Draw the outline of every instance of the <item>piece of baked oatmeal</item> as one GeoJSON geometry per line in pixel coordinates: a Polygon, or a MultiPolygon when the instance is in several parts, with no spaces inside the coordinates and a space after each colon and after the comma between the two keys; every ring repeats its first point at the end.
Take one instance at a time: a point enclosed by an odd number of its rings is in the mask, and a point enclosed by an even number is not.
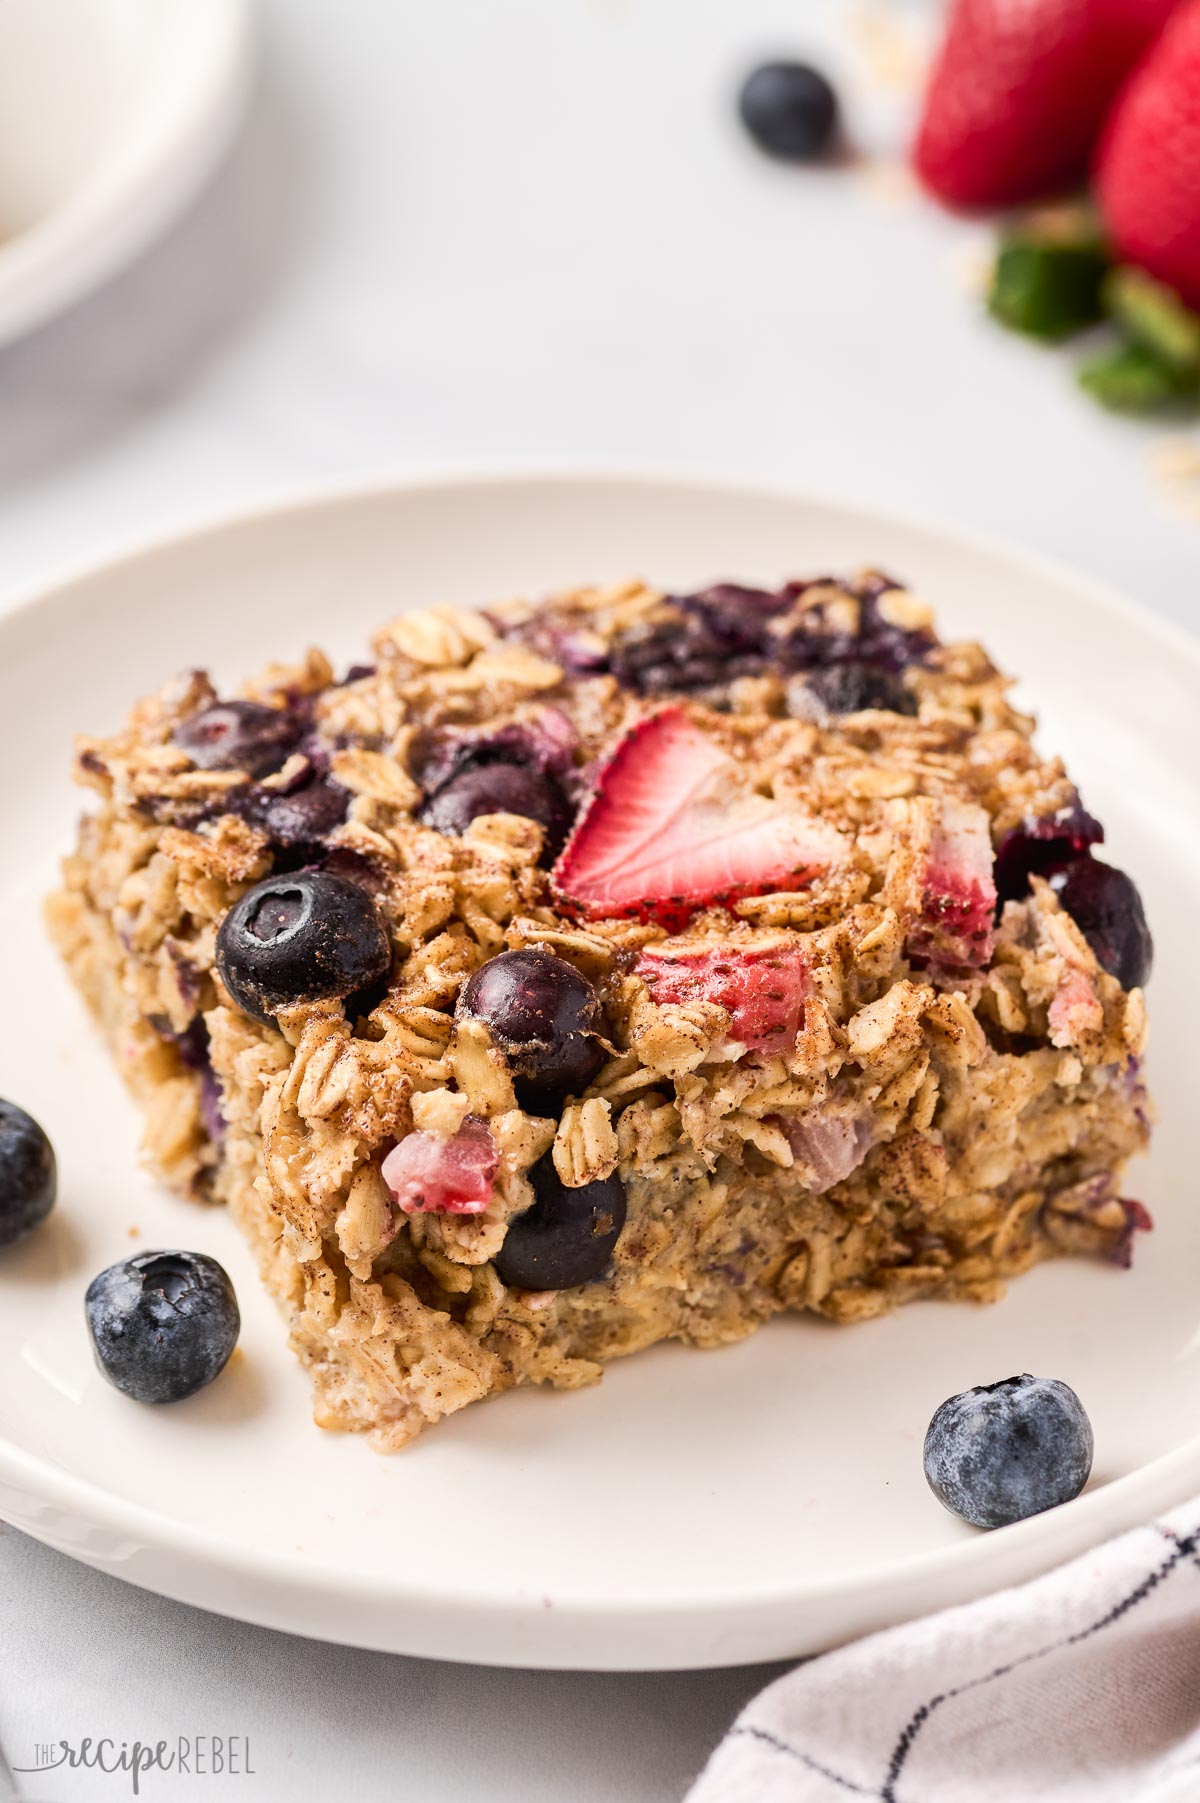
{"type": "Polygon", "coordinates": [[[599,1378],[604,1361],[672,1336],[706,1348],[736,1340],[784,1308],[860,1322],[912,1297],[992,1300],[1008,1277],[1057,1252],[1097,1253],[1124,1264],[1146,1212],[1117,1191],[1122,1162],[1147,1141],[1148,1111],[1140,1073],[1150,941],[1134,885],[1092,854],[1102,835],[1058,761],[1044,761],[981,648],[940,643],[918,598],[878,574],[667,596],[635,583],[475,612],[446,607],[402,615],[376,636],[373,662],[337,679],[322,654],[269,670],[231,702],[194,672],[137,706],[123,732],[80,745],[77,774],[97,795],[49,908],[52,931],[147,1115],[146,1153],[169,1184],[234,1209],[313,1378],[319,1425],[368,1431],[388,1449],[465,1404],[521,1382],[573,1388],[599,1378]]]}

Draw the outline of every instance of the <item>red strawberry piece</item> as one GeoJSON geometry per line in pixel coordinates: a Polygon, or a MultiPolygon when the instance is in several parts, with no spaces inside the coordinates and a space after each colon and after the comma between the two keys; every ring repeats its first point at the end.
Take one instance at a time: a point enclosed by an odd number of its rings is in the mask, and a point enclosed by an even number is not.
{"type": "Polygon", "coordinates": [[[1179,6],[1181,0],[1097,0],[1097,13],[1109,54],[1119,65],[1122,79],[1128,77],[1135,65],[1160,35],[1169,17],[1179,6]]]}
{"type": "Polygon", "coordinates": [[[922,898],[920,917],[908,934],[908,949],[915,962],[948,970],[983,967],[989,962],[993,947],[993,926],[997,897],[988,815],[981,807],[947,798],[942,802],[920,875],[922,898]]]}
{"type": "Polygon", "coordinates": [[[1200,0],[1192,0],[1175,14],[1161,38],[1124,90],[1109,122],[1097,157],[1096,180],[1101,209],[1116,251],[1177,292],[1188,306],[1200,309],[1200,0]]]}
{"type": "Polygon", "coordinates": [[[718,1004],[730,1014],[730,1027],[722,1053],[733,1058],[748,1052],[781,1053],[792,1049],[802,1022],[804,1001],[811,990],[808,963],[801,945],[783,938],[744,944],[738,943],[657,945],[641,953],[635,971],[645,982],[652,1001],[658,1004],[686,1004],[701,1000],[718,1004]]]}
{"type": "Polygon", "coordinates": [[[1137,58],[1153,43],[1178,0],[953,0],[944,41],[930,77],[912,158],[918,174],[934,194],[955,207],[1007,206],[1053,195],[1083,180],[1109,106],[1137,58]]]}
{"type": "Polygon", "coordinates": [[[622,738],[597,775],[579,821],[553,871],[555,891],[565,906],[590,919],[623,916],[656,921],[676,931],[700,908],[752,894],[801,889],[830,867],[844,849],[841,834],[795,805],[758,794],[747,787],[735,762],[691,722],[682,708],[672,705],[642,719],[622,738]]]}
{"type": "Polygon", "coordinates": [[[380,1170],[396,1204],[407,1213],[424,1212],[470,1215],[482,1213],[491,1202],[494,1178],[500,1154],[486,1122],[469,1114],[452,1138],[423,1130],[413,1131],[400,1141],[385,1158],[380,1170]]]}

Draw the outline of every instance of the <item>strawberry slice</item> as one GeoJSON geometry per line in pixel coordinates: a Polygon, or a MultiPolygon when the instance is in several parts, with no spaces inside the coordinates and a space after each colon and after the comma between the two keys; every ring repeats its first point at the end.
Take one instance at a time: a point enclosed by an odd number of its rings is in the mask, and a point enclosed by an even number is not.
{"type": "Polygon", "coordinates": [[[791,804],[768,798],[748,789],[736,764],[675,705],[643,718],[621,739],[599,772],[577,825],[553,871],[554,889],[564,905],[590,919],[623,916],[656,921],[676,931],[700,908],[752,894],[801,889],[834,863],[845,846],[840,833],[791,804]]]}
{"type": "Polygon", "coordinates": [[[731,943],[658,945],[641,952],[634,970],[645,982],[652,1001],[658,1004],[684,1004],[701,1000],[720,1004],[730,1015],[729,1034],[719,1050],[723,1057],[736,1058],[747,1052],[782,1053],[792,1049],[802,1022],[804,1001],[811,989],[808,961],[801,946],[779,935],[771,940],[742,944],[731,943]]]}
{"type": "Polygon", "coordinates": [[[1081,180],[1110,104],[1136,60],[1155,41],[1177,0],[952,0],[943,44],[930,78],[912,159],[919,175],[934,193],[952,206],[967,207],[1006,206],[1053,195],[1081,180]]]}
{"type": "Polygon", "coordinates": [[[485,1121],[469,1114],[452,1138],[422,1130],[413,1131],[400,1141],[385,1158],[380,1170],[395,1203],[407,1213],[425,1212],[470,1215],[484,1212],[492,1199],[493,1181],[499,1162],[499,1149],[485,1121]]]}
{"type": "Polygon", "coordinates": [[[1096,177],[1101,208],[1117,253],[1150,272],[1194,309],[1200,309],[1200,0],[1193,0],[1176,14],[1159,42],[1132,78],[1115,107],[1098,155],[1096,177]]]}
{"type": "Polygon", "coordinates": [[[982,807],[948,798],[942,802],[921,873],[922,901],[920,917],[908,936],[908,949],[914,961],[946,970],[980,968],[990,962],[993,946],[993,926],[997,895],[988,815],[982,807]]]}

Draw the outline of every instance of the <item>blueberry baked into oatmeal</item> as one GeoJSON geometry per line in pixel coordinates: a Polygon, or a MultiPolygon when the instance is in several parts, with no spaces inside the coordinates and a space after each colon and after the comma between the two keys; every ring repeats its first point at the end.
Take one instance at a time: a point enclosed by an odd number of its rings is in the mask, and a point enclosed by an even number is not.
{"type": "Polygon", "coordinates": [[[80,745],[77,775],[96,795],[49,911],[54,936],[146,1112],[149,1161],[176,1189],[234,1210],[315,1384],[315,1420],[397,1447],[443,1415],[515,1384],[587,1385],[610,1359],[671,1337],[705,1348],[733,1342],[785,1308],[860,1322],[912,1297],[992,1300],[1008,1278],[1057,1253],[1097,1254],[1124,1265],[1146,1212],[1118,1192],[1122,1162],[1147,1141],[1148,1106],[1140,1073],[1151,945],[1136,888],[1094,851],[1104,835],[1058,762],[1041,757],[1002,677],[976,644],[941,644],[920,600],[880,575],[668,596],[634,583],[472,612],[447,607],[402,615],[376,635],[373,661],[337,678],[322,654],[266,672],[230,701],[194,672],[137,706],[122,732],[80,745]]]}

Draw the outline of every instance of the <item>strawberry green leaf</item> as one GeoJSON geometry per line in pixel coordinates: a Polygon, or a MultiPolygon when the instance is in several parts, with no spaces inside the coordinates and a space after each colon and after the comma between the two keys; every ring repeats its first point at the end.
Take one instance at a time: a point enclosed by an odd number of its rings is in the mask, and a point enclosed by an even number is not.
{"type": "Polygon", "coordinates": [[[1105,257],[1097,242],[1049,242],[1026,236],[1012,236],[1000,247],[987,303],[992,315],[1009,328],[1043,340],[1059,340],[1084,329],[1103,317],[1101,290],[1106,268],[1105,257]]]}
{"type": "Polygon", "coordinates": [[[1081,367],[1078,377],[1081,386],[1105,406],[1116,411],[1133,412],[1150,412],[1185,398],[1194,389],[1163,361],[1142,345],[1125,343],[1090,360],[1081,367]]]}
{"type": "Polygon", "coordinates": [[[1125,265],[1112,270],[1104,282],[1103,295],[1105,307],[1132,342],[1168,368],[1182,383],[1200,382],[1200,316],[1188,309],[1174,291],[1137,268],[1125,265]]]}

